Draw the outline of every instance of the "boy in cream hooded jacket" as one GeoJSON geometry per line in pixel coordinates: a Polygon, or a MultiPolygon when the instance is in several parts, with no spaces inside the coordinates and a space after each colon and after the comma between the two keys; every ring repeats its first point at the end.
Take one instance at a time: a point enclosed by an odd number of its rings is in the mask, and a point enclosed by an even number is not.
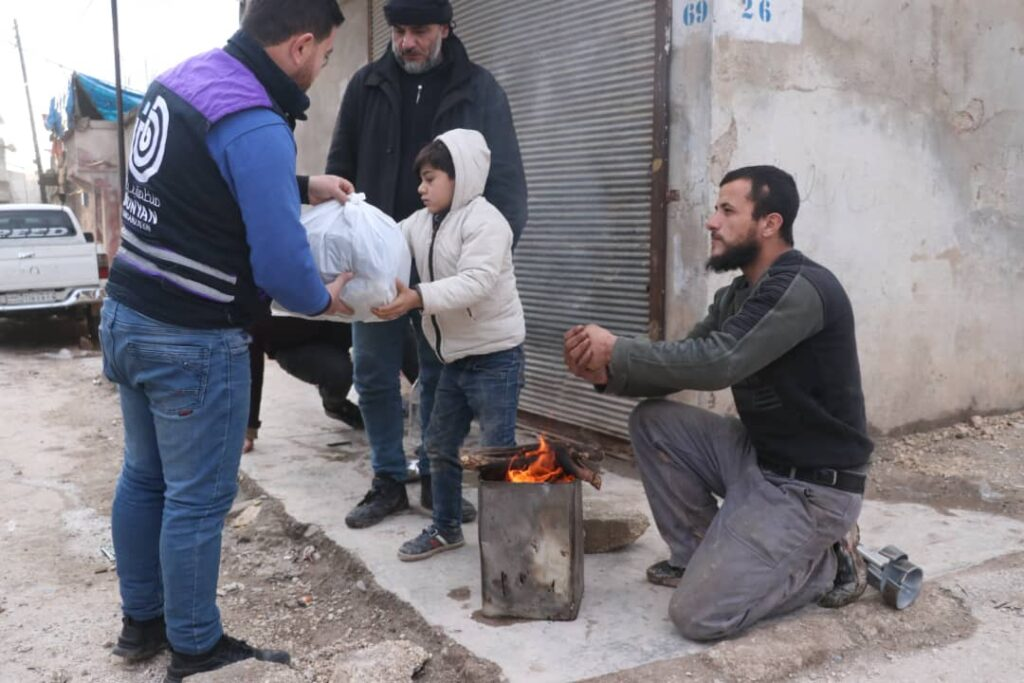
{"type": "Polygon", "coordinates": [[[424,443],[431,463],[433,524],[399,549],[399,558],[406,561],[422,559],[465,544],[461,529],[462,473],[458,452],[474,417],[480,422],[483,446],[514,446],[518,397],[524,382],[525,319],[517,290],[512,260],[512,229],[500,212],[482,196],[490,166],[490,152],[481,133],[457,128],[441,135],[421,151],[414,164],[421,179],[419,193],[425,207],[400,223],[410,247],[422,282],[410,289],[399,282],[395,300],[373,312],[382,319],[393,319],[416,308],[422,308],[424,336],[444,366],[439,379],[424,443]]]}

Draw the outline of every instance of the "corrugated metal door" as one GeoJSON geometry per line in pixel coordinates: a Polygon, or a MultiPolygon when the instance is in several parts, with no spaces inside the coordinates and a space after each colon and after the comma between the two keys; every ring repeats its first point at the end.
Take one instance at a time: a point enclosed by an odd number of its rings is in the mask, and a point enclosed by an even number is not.
{"type": "MultiPolygon", "coordinates": [[[[516,274],[527,317],[527,381],[521,401],[522,410],[548,419],[619,436],[627,435],[627,417],[634,402],[596,394],[591,386],[568,375],[562,361],[562,335],[574,322],[600,322],[619,334],[646,336],[650,319],[651,169],[654,131],[655,31],[655,3],[635,0],[565,0],[546,2],[531,0],[453,0],[457,31],[473,60],[489,69],[509,95],[523,156],[529,189],[529,223],[515,254],[516,274]]],[[[380,0],[375,0],[372,25],[375,55],[381,55],[389,38],[380,0]]]]}

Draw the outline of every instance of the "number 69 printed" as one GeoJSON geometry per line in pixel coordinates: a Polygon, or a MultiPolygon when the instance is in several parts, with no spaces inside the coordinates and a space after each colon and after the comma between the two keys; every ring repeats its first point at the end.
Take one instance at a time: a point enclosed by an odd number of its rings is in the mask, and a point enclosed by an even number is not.
{"type": "Polygon", "coordinates": [[[690,2],[685,5],[683,11],[683,23],[687,26],[704,23],[709,17],[709,9],[707,0],[700,0],[697,2],[690,2]]]}

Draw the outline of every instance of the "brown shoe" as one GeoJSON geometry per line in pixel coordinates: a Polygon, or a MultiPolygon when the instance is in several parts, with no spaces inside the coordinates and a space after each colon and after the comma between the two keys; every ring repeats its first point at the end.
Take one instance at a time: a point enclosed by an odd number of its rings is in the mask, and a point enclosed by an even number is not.
{"type": "Polygon", "coordinates": [[[859,542],[859,526],[855,523],[842,539],[833,546],[833,552],[837,555],[838,565],[834,587],[819,599],[818,604],[823,607],[830,608],[838,608],[853,603],[861,597],[867,586],[867,566],[857,549],[859,542]]]}
{"type": "Polygon", "coordinates": [[[650,583],[674,588],[678,586],[686,568],[673,567],[667,559],[654,564],[649,567],[646,572],[647,579],[650,583]]]}

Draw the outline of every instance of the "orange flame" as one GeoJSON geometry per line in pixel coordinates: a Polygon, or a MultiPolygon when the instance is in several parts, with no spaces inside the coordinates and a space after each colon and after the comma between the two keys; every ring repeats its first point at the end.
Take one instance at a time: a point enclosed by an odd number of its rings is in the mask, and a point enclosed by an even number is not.
{"type": "Polygon", "coordinates": [[[565,472],[559,463],[553,451],[543,436],[539,436],[539,448],[524,454],[521,458],[532,460],[524,467],[515,467],[511,465],[506,473],[506,480],[515,483],[566,483],[574,481],[574,476],[565,472]]]}

